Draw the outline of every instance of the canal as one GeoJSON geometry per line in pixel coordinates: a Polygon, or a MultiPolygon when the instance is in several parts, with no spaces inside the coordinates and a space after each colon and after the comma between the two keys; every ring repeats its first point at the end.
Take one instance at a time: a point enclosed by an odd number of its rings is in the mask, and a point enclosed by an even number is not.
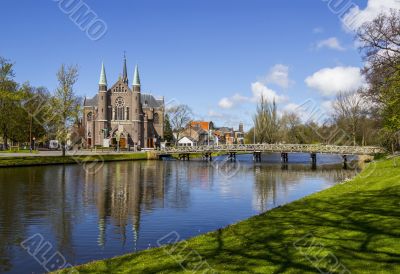
{"type": "Polygon", "coordinates": [[[289,165],[281,165],[279,154],[263,155],[262,162],[254,163],[251,155],[238,155],[236,162],[225,161],[223,157],[216,157],[212,163],[196,160],[187,162],[171,160],[157,161],[134,161],[106,163],[94,172],[87,172],[79,165],[63,165],[9,168],[0,168],[0,273],[43,273],[63,261],[73,265],[129,253],[157,246],[157,240],[172,232],[176,232],[181,238],[185,239],[235,223],[257,214],[327,188],[355,175],[357,171],[353,169],[344,170],[340,156],[330,155],[318,155],[318,167],[312,170],[309,154],[289,154],[289,165]]]}

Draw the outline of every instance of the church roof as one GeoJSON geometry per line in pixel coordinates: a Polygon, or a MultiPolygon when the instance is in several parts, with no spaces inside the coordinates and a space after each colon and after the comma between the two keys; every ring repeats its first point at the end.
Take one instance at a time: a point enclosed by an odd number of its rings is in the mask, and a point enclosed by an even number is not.
{"type": "Polygon", "coordinates": [[[138,65],[136,65],[135,68],[134,72],[133,85],[136,86],[140,86],[140,79],[138,65]]]}
{"type": "Polygon", "coordinates": [[[122,80],[124,83],[128,85],[127,67],[126,58],[124,54],[123,72],[122,79],[122,80]]]}
{"type": "Polygon", "coordinates": [[[99,85],[103,85],[107,86],[107,81],[106,74],[105,70],[104,63],[102,63],[101,72],[100,76],[99,85]]]}
{"type": "Polygon", "coordinates": [[[143,109],[144,108],[155,108],[162,107],[164,103],[163,99],[156,99],[153,95],[149,94],[143,94],[142,92],[141,97],[141,101],[143,109]]]}
{"type": "Polygon", "coordinates": [[[96,95],[92,98],[85,98],[84,105],[85,106],[97,106],[98,104],[98,95],[96,95]]]}

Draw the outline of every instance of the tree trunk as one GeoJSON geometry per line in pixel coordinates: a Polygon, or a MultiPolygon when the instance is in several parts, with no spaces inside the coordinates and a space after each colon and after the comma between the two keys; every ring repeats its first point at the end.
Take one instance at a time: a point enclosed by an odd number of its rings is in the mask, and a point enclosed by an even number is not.
{"type": "Polygon", "coordinates": [[[65,142],[63,142],[61,143],[62,147],[62,156],[64,157],[66,154],[65,146],[65,142]]]}
{"type": "Polygon", "coordinates": [[[8,138],[6,134],[3,134],[3,139],[5,148],[9,147],[8,146],[8,138]]]}

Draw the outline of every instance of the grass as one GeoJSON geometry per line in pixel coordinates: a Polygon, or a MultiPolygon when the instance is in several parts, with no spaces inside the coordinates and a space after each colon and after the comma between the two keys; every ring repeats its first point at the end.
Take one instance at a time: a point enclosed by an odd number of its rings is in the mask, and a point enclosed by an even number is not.
{"type": "Polygon", "coordinates": [[[71,156],[64,156],[66,157],[58,156],[28,156],[4,157],[0,157],[0,167],[25,166],[43,165],[60,164],[72,164],[79,163],[98,162],[105,161],[103,162],[114,161],[137,160],[144,160],[148,159],[148,153],[131,153],[127,154],[123,154],[103,155],[93,155],[71,156]]]}
{"type": "MultiPolygon", "coordinates": [[[[393,159],[370,163],[362,173],[351,181],[339,184],[331,188],[217,231],[192,238],[188,241],[101,261],[92,262],[75,268],[80,273],[194,273],[190,270],[198,269],[198,273],[318,273],[319,271],[333,273],[400,273],[400,169],[393,159]]],[[[60,272],[67,273],[68,269],[60,272]]]]}
{"type": "Polygon", "coordinates": [[[33,150],[32,152],[28,149],[22,149],[16,150],[18,149],[14,149],[10,150],[0,150],[0,154],[15,153],[32,153],[37,154],[38,152],[37,150],[33,150]]]}

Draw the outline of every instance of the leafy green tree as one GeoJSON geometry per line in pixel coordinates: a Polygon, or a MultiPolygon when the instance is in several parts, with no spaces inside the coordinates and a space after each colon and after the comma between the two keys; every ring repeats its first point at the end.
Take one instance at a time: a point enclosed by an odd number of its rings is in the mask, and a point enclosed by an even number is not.
{"type": "Polygon", "coordinates": [[[78,77],[78,71],[77,66],[69,66],[67,67],[63,64],[57,73],[58,86],[56,90],[55,94],[53,98],[54,104],[53,113],[54,113],[57,137],[61,142],[62,150],[62,155],[65,156],[65,147],[67,143],[69,133],[74,124],[78,121],[79,117],[80,109],[80,99],[75,95],[74,90],[74,86],[77,81],[78,77]]]}
{"type": "Polygon", "coordinates": [[[381,134],[380,142],[390,148],[394,149],[395,145],[399,146],[399,141],[397,137],[400,129],[399,88],[400,62],[400,10],[392,10],[388,13],[382,13],[372,20],[362,25],[357,32],[357,38],[366,64],[363,70],[365,76],[368,82],[369,86],[365,93],[367,97],[372,103],[370,109],[370,119],[376,120],[377,129],[381,134]],[[382,139],[387,138],[387,140],[382,139]]]}
{"type": "Polygon", "coordinates": [[[168,114],[165,115],[164,124],[164,140],[168,142],[172,142],[173,140],[173,133],[170,121],[169,116],[168,114]]]}
{"type": "Polygon", "coordinates": [[[17,90],[18,90],[18,84],[14,80],[15,75],[13,69],[13,64],[4,58],[0,56],[0,118],[0,132],[2,136],[4,143],[7,147],[9,138],[13,135],[13,131],[16,127],[15,111],[18,107],[18,102],[20,99],[20,95],[17,90]]]}
{"type": "Polygon", "coordinates": [[[22,86],[21,91],[23,94],[23,99],[21,102],[21,106],[23,110],[21,116],[20,123],[28,132],[24,133],[25,139],[28,135],[30,143],[34,137],[38,141],[43,138],[47,135],[51,126],[49,123],[53,114],[52,115],[50,107],[51,101],[51,95],[45,87],[38,87],[38,88],[30,86],[29,83],[26,83],[22,86]]]}

